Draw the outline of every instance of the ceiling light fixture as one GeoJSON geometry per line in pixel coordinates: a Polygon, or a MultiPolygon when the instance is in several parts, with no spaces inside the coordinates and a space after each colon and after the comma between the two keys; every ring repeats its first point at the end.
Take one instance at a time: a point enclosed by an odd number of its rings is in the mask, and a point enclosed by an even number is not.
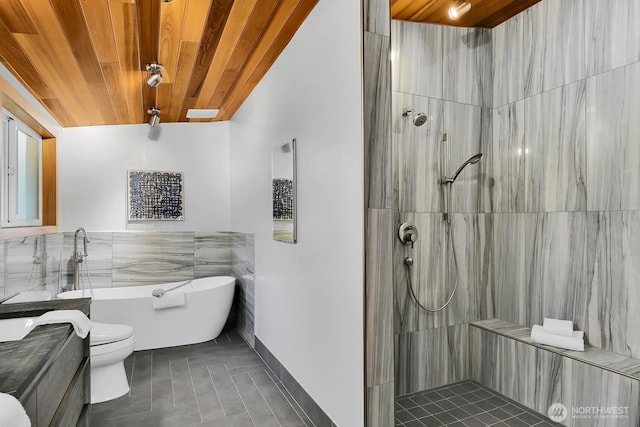
{"type": "Polygon", "coordinates": [[[157,126],[160,122],[160,110],[155,107],[152,108],[148,110],[148,114],[150,115],[149,124],[152,128],[153,127],[157,126]]]}
{"type": "Polygon", "coordinates": [[[471,2],[468,0],[455,0],[453,4],[450,7],[448,12],[449,16],[452,20],[457,20],[461,16],[467,13],[471,8],[471,2]]]}
{"type": "Polygon", "coordinates": [[[154,88],[160,85],[163,79],[163,69],[162,65],[156,63],[146,64],[146,69],[149,74],[146,80],[146,82],[150,87],[154,88]]]}

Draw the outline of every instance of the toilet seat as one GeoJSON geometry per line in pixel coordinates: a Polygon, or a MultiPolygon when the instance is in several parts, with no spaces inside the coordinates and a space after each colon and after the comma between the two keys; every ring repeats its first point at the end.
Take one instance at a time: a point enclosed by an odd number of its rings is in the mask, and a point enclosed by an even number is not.
{"type": "Polygon", "coordinates": [[[113,343],[127,339],[133,336],[133,329],[131,326],[118,324],[109,324],[96,322],[92,322],[92,327],[90,333],[90,345],[91,347],[113,343]]]}

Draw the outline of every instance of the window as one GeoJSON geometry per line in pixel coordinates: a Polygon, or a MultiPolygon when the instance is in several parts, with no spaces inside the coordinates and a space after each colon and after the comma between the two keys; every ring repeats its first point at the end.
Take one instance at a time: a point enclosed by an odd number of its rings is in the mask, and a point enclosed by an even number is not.
{"type": "Polygon", "coordinates": [[[2,178],[2,227],[13,227],[36,226],[42,225],[42,139],[40,135],[15,116],[6,110],[2,110],[2,133],[3,137],[2,152],[3,173],[2,178]]]}

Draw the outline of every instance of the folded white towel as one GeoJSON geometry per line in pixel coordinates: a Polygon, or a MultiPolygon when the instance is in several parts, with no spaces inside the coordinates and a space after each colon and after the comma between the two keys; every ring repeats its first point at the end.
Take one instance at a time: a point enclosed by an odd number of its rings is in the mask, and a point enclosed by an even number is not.
{"type": "Polygon", "coordinates": [[[171,291],[166,293],[160,297],[152,297],[153,307],[155,309],[164,309],[174,307],[184,306],[186,304],[185,293],[180,291],[171,291]]]}
{"type": "Polygon", "coordinates": [[[0,426],[23,427],[30,427],[31,425],[30,419],[27,415],[25,410],[19,401],[14,397],[5,393],[0,393],[0,426]]]}
{"type": "Polygon", "coordinates": [[[35,319],[34,326],[49,324],[70,323],[73,325],[75,332],[80,338],[86,338],[91,328],[91,322],[88,317],[78,310],[53,310],[42,315],[35,319]]]}
{"type": "Polygon", "coordinates": [[[573,322],[569,320],[564,320],[549,318],[544,318],[543,327],[545,332],[569,337],[573,336],[573,322]]]}
{"type": "Polygon", "coordinates": [[[584,332],[582,331],[574,331],[571,337],[569,337],[547,333],[541,325],[534,325],[531,331],[531,340],[536,343],[577,351],[584,351],[584,338],[583,340],[584,332]]]}

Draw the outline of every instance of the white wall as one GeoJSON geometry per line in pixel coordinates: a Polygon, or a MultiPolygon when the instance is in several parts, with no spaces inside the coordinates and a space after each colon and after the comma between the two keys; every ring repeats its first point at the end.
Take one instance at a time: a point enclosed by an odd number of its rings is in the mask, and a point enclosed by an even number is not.
{"type": "Polygon", "coordinates": [[[340,426],[356,427],[364,424],[363,389],[363,183],[361,90],[361,13],[359,0],[324,0],[320,1],[275,64],[232,120],[230,131],[231,147],[231,229],[255,233],[256,266],[255,301],[255,335],[267,346],[330,417],[340,426]],[[273,241],[271,235],[271,149],[295,137],[298,145],[298,244],[289,244],[273,241]]]}
{"type": "Polygon", "coordinates": [[[202,231],[209,230],[229,230],[229,122],[215,122],[211,123],[161,123],[158,135],[155,127],[151,136],[148,124],[65,128],[59,146],[58,170],[60,215],[59,224],[60,231],[70,231],[82,225],[89,231],[120,231],[129,229],[174,230],[202,231]],[[184,173],[184,185],[185,221],[179,221],[127,224],[127,169],[180,171],[184,173]]]}

